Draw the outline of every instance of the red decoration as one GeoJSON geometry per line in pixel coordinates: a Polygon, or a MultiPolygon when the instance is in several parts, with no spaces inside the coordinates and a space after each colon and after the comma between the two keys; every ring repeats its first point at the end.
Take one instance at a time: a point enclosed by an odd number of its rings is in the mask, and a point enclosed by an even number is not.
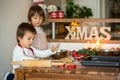
{"type": "Polygon", "coordinates": [[[72,63],[67,63],[63,65],[60,65],[56,66],[60,69],[66,69],[71,70],[76,69],[76,64],[72,63]]]}
{"type": "Polygon", "coordinates": [[[66,67],[68,70],[76,69],[76,64],[67,64],[66,67]]]}
{"type": "Polygon", "coordinates": [[[59,18],[64,18],[64,12],[60,11],[56,12],[53,12],[49,13],[50,18],[54,19],[59,18]]]}

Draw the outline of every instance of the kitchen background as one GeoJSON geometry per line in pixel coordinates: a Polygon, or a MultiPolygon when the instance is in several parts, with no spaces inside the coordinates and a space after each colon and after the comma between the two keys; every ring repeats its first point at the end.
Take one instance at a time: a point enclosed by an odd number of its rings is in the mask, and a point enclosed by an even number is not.
{"type": "MultiPolygon", "coordinates": [[[[16,30],[18,25],[22,22],[27,22],[27,14],[28,10],[31,5],[33,1],[31,0],[0,0],[0,46],[1,44],[0,49],[0,80],[2,80],[2,79],[7,72],[12,70],[12,65],[10,64],[12,60],[12,51],[17,42],[16,41],[16,30]]],[[[111,0],[75,0],[75,3],[83,3],[79,5],[85,5],[91,8],[92,8],[94,14],[93,18],[108,18],[110,14],[109,13],[108,11],[107,13],[107,9],[109,12],[109,9],[111,5],[109,5],[108,6],[108,1],[113,1],[111,0]],[[107,4],[106,6],[104,5],[107,4]],[[106,8],[101,8],[104,7],[106,8]],[[105,13],[107,14],[104,14],[105,13]]],[[[84,43],[61,43],[60,49],[66,49],[71,50],[76,49],[77,51],[77,49],[85,47],[86,44],[84,43]],[[68,48],[69,44],[72,47],[68,48]]],[[[108,45],[109,46],[113,45],[111,46],[113,47],[120,47],[120,45],[118,44],[103,44],[106,49],[108,45]]],[[[63,11],[65,7],[65,6],[63,3],[62,6],[61,4],[63,11]]],[[[52,43],[49,43],[49,46],[54,43],[50,42],[52,43]]],[[[63,1],[65,0],[61,0],[63,1]]],[[[111,2],[109,3],[111,4],[111,2]]]]}

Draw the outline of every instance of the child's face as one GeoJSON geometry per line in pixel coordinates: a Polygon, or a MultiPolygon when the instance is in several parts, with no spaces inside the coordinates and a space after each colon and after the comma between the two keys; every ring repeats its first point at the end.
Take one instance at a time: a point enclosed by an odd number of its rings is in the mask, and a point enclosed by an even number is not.
{"type": "Polygon", "coordinates": [[[38,15],[36,12],[35,16],[31,17],[31,24],[35,27],[37,27],[41,25],[43,20],[43,17],[38,15]]]}
{"type": "Polygon", "coordinates": [[[30,48],[30,47],[32,44],[35,37],[35,34],[31,33],[33,32],[26,31],[24,36],[22,37],[18,37],[19,42],[23,48],[30,48]]]}

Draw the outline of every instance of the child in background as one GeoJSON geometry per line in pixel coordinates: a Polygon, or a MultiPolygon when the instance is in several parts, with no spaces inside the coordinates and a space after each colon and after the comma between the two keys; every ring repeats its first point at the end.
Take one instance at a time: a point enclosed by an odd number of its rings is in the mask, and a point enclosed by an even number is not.
{"type": "MultiPolygon", "coordinates": [[[[15,47],[13,51],[13,61],[18,62],[20,62],[24,60],[33,59],[31,60],[41,58],[45,58],[53,54],[55,54],[54,51],[55,51],[59,48],[59,44],[52,46],[51,49],[42,50],[38,50],[35,48],[31,46],[35,37],[36,33],[36,30],[35,29],[31,24],[27,23],[21,23],[18,27],[16,35],[17,41],[18,43],[15,47]]],[[[15,69],[20,67],[20,65],[13,65],[13,70],[11,74],[11,72],[7,73],[4,79],[5,80],[13,80],[14,78],[14,71],[15,69]]]]}
{"type": "Polygon", "coordinates": [[[31,25],[32,24],[36,30],[37,34],[33,43],[33,45],[36,49],[43,50],[48,49],[48,44],[45,32],[43,31],[42,27],[39,26],[44,22],[45,18],[45,15],[43,10],[40,6],[36,5],[32,6],[31,6],[28,12],[28,19],[31,25]]]}

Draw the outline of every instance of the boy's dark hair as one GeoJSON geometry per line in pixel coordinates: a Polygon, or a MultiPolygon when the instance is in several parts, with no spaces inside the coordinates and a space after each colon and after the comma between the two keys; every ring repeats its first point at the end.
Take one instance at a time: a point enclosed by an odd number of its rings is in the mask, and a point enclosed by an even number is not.
{"type": "Polygon", "coordinates": [[[23,37],[24,36],[26,31],[33,32],[31,33],[36,34],[36,30],[35,29],[31,24],[27,23],[22,23],[18,26],[16,36],[18,44],[19,42],[18,37],[23,37]]]}
{"type": "Polygon", "coordinates": [[[28,12],[28,19],[31,23],[31,17],[35,16],[36,13],[40,14],[38,15],[41,16],[43,17],[43,22],[45,19],[45,14],[43,10],[40,6],[36,5],[32,6],[31,6],[28,12]]]}

